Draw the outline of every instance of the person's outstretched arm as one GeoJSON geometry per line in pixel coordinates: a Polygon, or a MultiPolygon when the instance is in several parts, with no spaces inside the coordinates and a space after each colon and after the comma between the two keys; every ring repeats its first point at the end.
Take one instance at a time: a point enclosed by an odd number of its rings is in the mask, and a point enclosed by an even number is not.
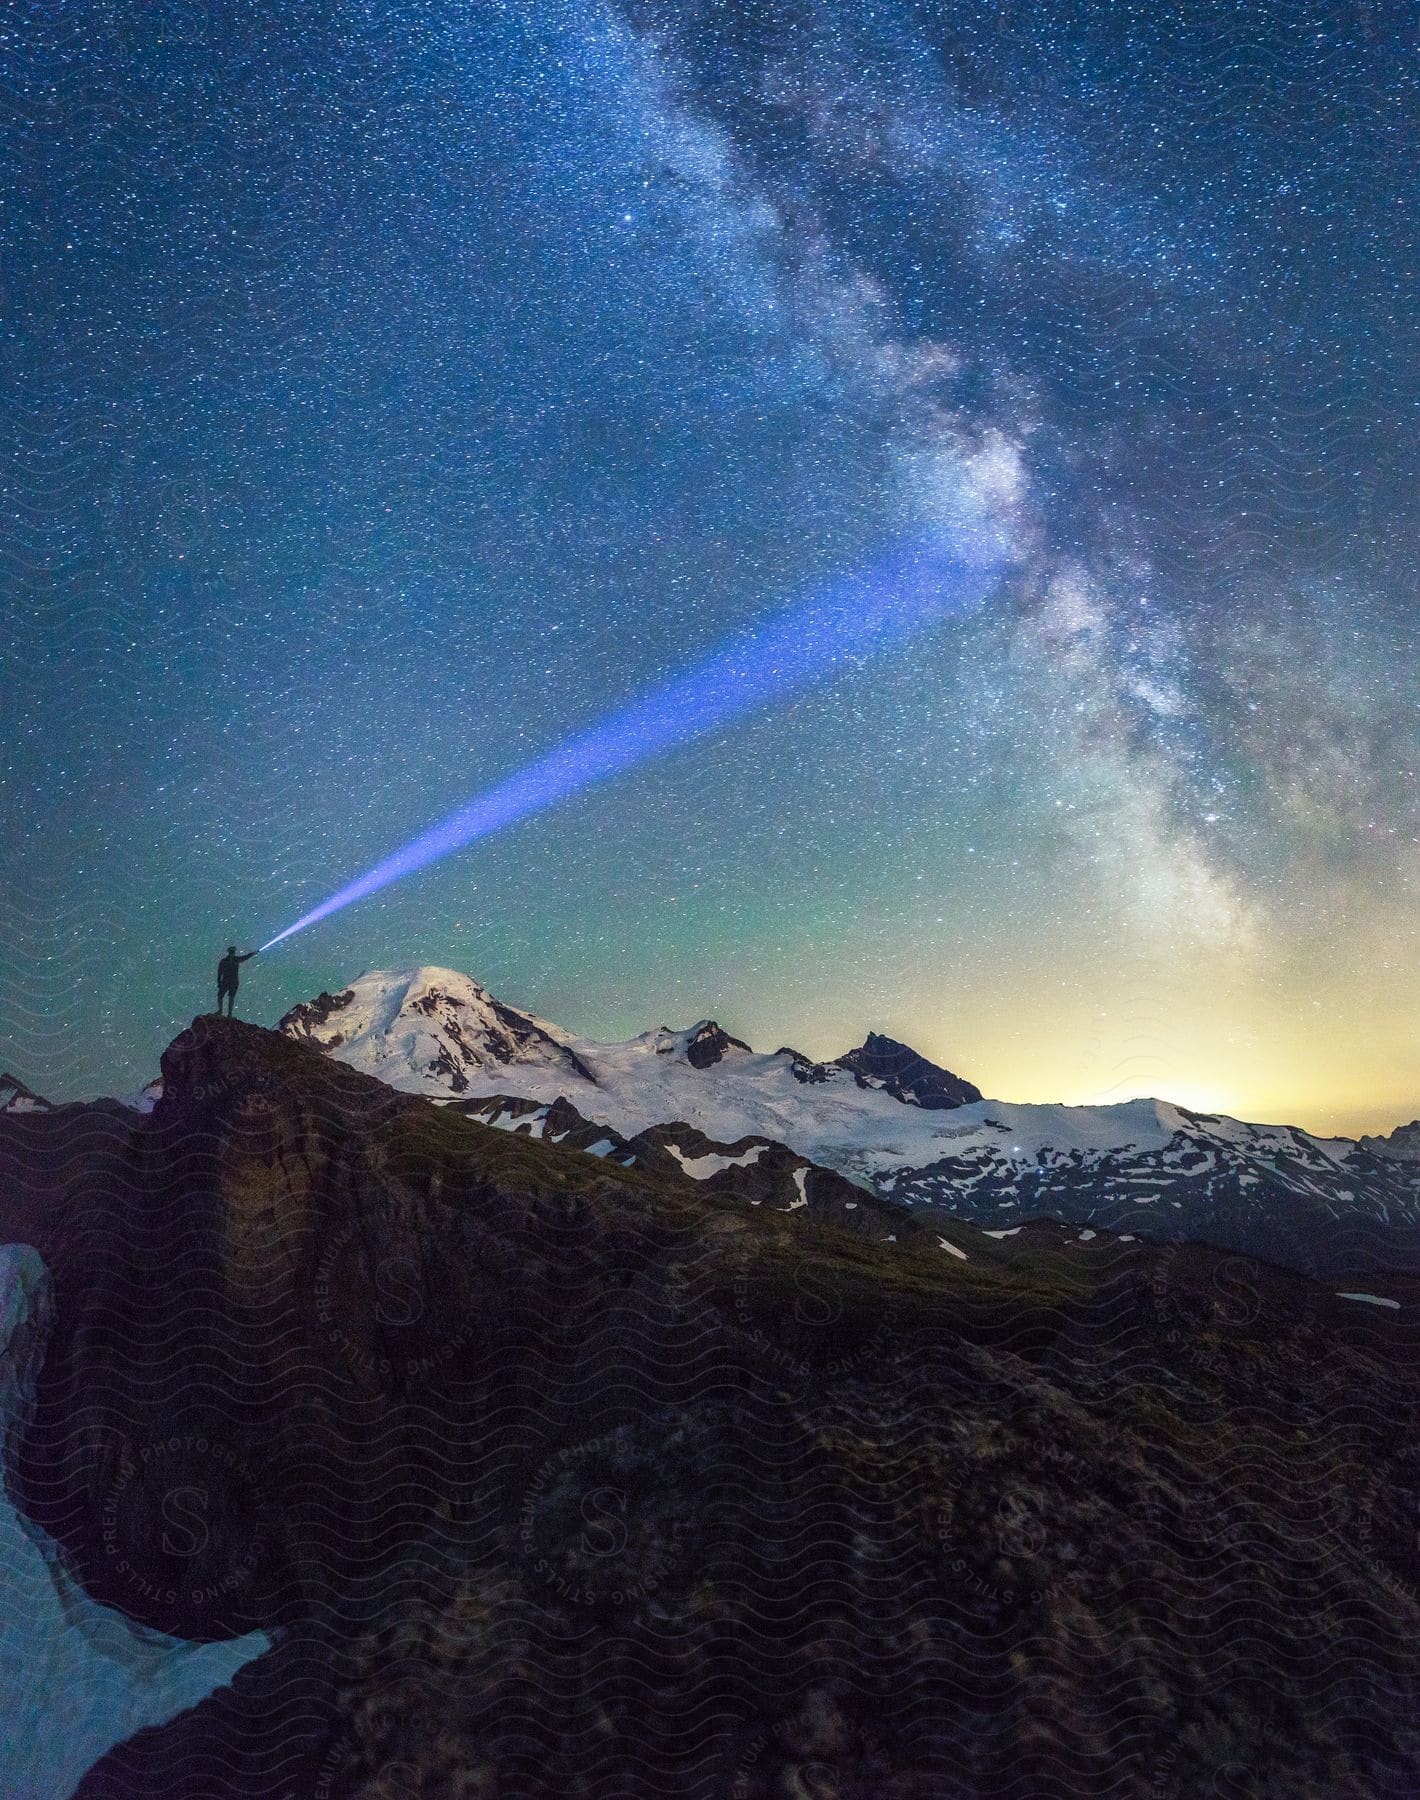
{"type": "Polygon", "coordinates": [[[252,951],[245,953],[239,956],[237,960],[242,963],[250,959],[259,953],[256,949],[252,951]]]}

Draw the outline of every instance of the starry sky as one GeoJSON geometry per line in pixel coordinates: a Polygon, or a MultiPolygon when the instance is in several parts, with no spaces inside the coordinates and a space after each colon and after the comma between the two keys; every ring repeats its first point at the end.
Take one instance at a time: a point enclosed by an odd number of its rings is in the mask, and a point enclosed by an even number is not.
{"type": "Polygon", "coordinates": [[[0,237],[4,609],[0,1061],[52,1097],[133,1091],[209,994],[220,949],[259,944],[467,798],[901,540],[990,530],[1008,559],[985,605],[528,819],[310,928],[245,968],[240,1008],[261,1021],[368,968],[435,962],[466,970],[509,1001],[602,1039],[712,1015],[758,1046],[832,1054],[885,1030],[1006,1098],[1100,1102],[1140,1094],[1327,1130],[1385,1129],[1420,1112],[1416,291],[1417,23],[1404,4],[889,0],[551,0],[287,5],[158,0],[137,12],[70,3],[14,15],[0,40],[6,171],[0,237]]]}

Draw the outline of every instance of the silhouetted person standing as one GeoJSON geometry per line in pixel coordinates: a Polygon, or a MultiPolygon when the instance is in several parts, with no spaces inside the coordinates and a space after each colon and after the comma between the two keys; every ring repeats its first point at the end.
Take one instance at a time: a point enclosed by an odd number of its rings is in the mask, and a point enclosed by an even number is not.
{"type": "Polygon", "coordinates": [[[230,945],[218,965],[217,976],[217,1014],[221,1015],[223,999],[227,1000],[227,1016],[232,1017],[233,1005],[239,985],[239,966],[259,952],[254,951],[238,955],[235,945],[230,945]]]}

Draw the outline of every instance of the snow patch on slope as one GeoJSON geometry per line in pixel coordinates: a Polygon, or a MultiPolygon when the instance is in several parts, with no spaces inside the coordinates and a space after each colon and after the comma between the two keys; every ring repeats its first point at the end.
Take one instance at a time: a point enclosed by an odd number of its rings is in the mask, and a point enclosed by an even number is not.
{"type": "Polygon", "coordinates": [[[755,1144],[739,1155],[712,1153],[696,1156],[687,1154],[674,1144],[667,1143],[665,1147],[680,1165],[683,1171],[693,1179],[704,1180],[726,1169],[750,1166],[759,1160],[767,1146],[762,1144],[755,1144]]]}
{"type": "MultiPolygon", "coordinates": [[[[54,1541],[22,1517],[0,1488],[0,1696],[0,1714],[12,1721],[12,1729],[0,1736],[0,1792],[30,1800],[66,1800],[87,1770],[116,1744],[143,1729],[166,1722],[228,1683],[241,1666],[270,1648],[270,1639],[259,1631],[228,1642],[197,1645],[137,1626],[119,1611],[98,1605],[68,1575],[54,1541]]],[[[35,1321],[45,1286],[44,1265],[31,1246],[0,1246],[0,1436],[9,1429],[25,1399],[29,1372],[16,1366],[12,1340],[21,1326],[35,1321]]]]}

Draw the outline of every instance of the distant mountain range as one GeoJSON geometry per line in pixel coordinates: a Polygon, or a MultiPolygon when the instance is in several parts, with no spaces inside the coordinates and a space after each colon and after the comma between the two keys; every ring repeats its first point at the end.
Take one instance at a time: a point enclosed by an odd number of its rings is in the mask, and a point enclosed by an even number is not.
{"type": "Polygon", "coordinates": [[[870,1217],[863,1195],[938,1221],[951,1216],[995,1232],[1014,1232],[1026,1218],[1053,1217],[1084,1230],[1167,1240],[1202,1240],[1316,1273],[1420,1265],[1420,1123],[1362,1140],[1321,1137],[1295,1127],[1251,1124],[1151,1098],[1098,1107],[1022,1104],[985,1098],[976,1086],[890,1038],[871,1033],[860,1048],[823,1063],[788,1047],[760,1054],[710,1019],[681,1030],[660,1026],[620,1044],[585,1039],[501,1001],[468,976],[446,968],[366,973],[346,989],[297,1005],[280,1022],[279,1029],[402,1091],[420,1094],[528,1135],[552,1134],[622,1162],[663,1154],[741,1186],[779,1167],[786,1182],[808,1164],[833,1173],[860,1191],[839,1204],[870,1217]],[[792,1154],[765,1160],[772,1145],[792,1154]]]}

